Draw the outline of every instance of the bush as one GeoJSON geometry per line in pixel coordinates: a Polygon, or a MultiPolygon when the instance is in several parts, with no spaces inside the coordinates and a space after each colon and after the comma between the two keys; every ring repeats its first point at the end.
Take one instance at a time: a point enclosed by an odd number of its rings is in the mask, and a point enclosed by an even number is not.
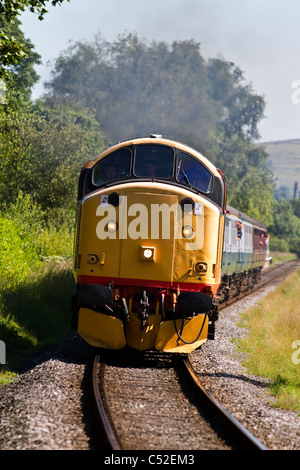
{"type": "Polygon", "coordinates": [[[271,235],[270,240],[270,251],[288,252],[290,251],[289,247],[289,243],[286,240],[282,239],[279,238],[274,235],[271,235]]]}
{"type": "Polygon", "coordinates": [[[4,211],[0,216],[0,266],[1,286],[10,288],[23,282],[30,273],[38,268],[42,261],[60,258],[64,259],[72,257],[73,237],[73,231],[68,220],[59,227],[50,219],[46,220],[46,214],[32,199],[29,195],[24,195],[20,193],[17,198],[16,203],[5,206],[4,211]]]}
{"type": "MultiPolygon", "coordinates": [[[[5,368],[14,371],[22,361],[42,347],[48,347],[57,343],[71,334],[71,321],[70,300],[74,292],[74,281],[72,275],[70,262],[62,262],[58,263],[42,263],[36,271],[32,273],[20,284],[13,289],[0,289],[0,338],[6,343],[7,361],[5,368]]],[[[0,383],[1,381],[1,365],[0,367],[0,383]]]]}
{"type": "Polygon", "coordinates": [[[39,235],[35,242],[35,246],[36,252],[42,261],[45,261],[57,258],[65,259],[70,258],[72,254],[73,240],[73,231],[69,229],[68,224],[63,224],[59,229],[55,227],[51,222],[39,235]]]}
{"type": "Polygon", "coordinates": [[[292,238],[290,241],[290,251],[293,253],[297,254],[297,255],[300,259],[300,242],[299,238],[292,238]]]}
{"type": "MultiPolygon", "coordinates": [[[[20,193],[15,204],[5,207],[5,212],[0,213],[0,338],[5,341],[7,347],[8,367],[13,368],[29,354],[32,354],[35,349],[53,344],[70,334],[70,314],[69,305],[74,286],[70,261],[65,261],[72,256],[73,236],[73,230],[67,220],[60,226],[51,220],[32,199],[29,195],[24,195],[20,193]]],[[[0,382],[1,380],[1,365],[0,367],[0,382]]]]}
{"type": "Polygon", "coordinates": [[[9,288],[23,281],[30,272],[32,265],[37,261],[32,253],[27,250],[25,237],[19,224],[0,215],[0,272],[1,286],[5,286],[9,288]]]}

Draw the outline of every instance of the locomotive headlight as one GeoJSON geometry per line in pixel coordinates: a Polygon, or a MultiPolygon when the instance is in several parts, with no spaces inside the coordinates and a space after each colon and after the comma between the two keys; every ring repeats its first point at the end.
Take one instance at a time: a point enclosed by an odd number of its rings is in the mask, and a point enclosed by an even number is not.
{"type": "Polygon", "coordinates": [[[155,255],[155,248],[153,247],[141,247],[141,259],[146,260],[154,261],[155,255]]]}
{"type": "Polygon", "coordinates": [[[116,221],[115,221],[112,220],[107,223],[107,231],[111,233],[115,232],[116,231],[118,226],[116,221]]]}
{"type": "Polygon", "coordinates": [[[143,255],[144,253],[144,257],[148,259],[152,257],[152,250],[150,249],[145,249],[143,255]]]}
{"type": "Polygon", "coordinates": [[[192,227],[188,225],[187,225],[182,228],[182,234],[184,238],[190,238],[192,237],[194,233],[192,227]]]}

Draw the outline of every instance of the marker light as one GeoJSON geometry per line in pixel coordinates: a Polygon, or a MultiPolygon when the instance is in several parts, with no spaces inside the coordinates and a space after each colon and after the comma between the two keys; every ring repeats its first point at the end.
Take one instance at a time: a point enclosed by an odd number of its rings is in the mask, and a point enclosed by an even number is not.
{"type": "Polygon", "coordinates": [[[144,252],[144,257],[148,259],[151,258],[152,254],[152,250],[150,249],[145,249],[144,252]]]}
{"type": "Polygon", "coordinates": [[[194,233],[192,227],[191,227],[187,225],[182,228],[182,233],[183,237],[187,238],[191,238],[192,237],[194,233]]]}
{"type": "Polygon", "coordinates": [[[155,253],[155,248],[153,247],[141,247],[141,259],[146,260],[154,261],[155,253]]]}

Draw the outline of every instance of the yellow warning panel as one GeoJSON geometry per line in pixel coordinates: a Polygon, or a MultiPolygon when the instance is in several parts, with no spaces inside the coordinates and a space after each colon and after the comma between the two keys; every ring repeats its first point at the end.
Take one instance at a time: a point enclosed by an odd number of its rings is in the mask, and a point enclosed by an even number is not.
{"type": "Polygon", "coordinates": [[[128,345],[133,348],[141,351],[150,349],[154,348],[156,337],[158,333],[161,320],[161,314],[156,314],[150,315],[146,323],[143,327],[141,322],[138,318],[136,314],[129,312],[129,321],[126,325],[126,336],[128,345]]]}
{"type": "Polygon", "coordinates": [[[197,348],[207,340],[208,328],[208,317],[205,319],[205,315],[201,314],[192,318],[180,319],[176,320],[176,328],[173,320],[170,320],[162,322],[158,333],[155,345],[156,350],[175,353],[189,353],[197,348]],[[205,322],[199,339],[198,336],[201,330],[204,320],[205,322]],[[181,337],[185,341],[183,341],[178,337],[177,330],[181,337]],[[184,321],[183,330],[182,327],[182,322],[184,321]]]}
{"type": "Polygon", "coordinates": [[[87,308],[80,308],[79,312],[78,333],[91,345],[97,347],[116,350],[124,348],[126,344],[123,323],[121,320],[115,317],[93,311],[87,308]]]}

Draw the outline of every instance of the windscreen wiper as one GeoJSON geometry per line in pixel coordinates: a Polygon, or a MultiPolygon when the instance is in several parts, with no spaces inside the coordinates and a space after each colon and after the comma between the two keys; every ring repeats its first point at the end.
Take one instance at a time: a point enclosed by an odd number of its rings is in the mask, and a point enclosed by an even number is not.
{"type": "Polygon", "coordinates": [[[182,168],[181,169],[181,170],[188,185],[192,188],[192,186],[186,174],[182,168]]]}

